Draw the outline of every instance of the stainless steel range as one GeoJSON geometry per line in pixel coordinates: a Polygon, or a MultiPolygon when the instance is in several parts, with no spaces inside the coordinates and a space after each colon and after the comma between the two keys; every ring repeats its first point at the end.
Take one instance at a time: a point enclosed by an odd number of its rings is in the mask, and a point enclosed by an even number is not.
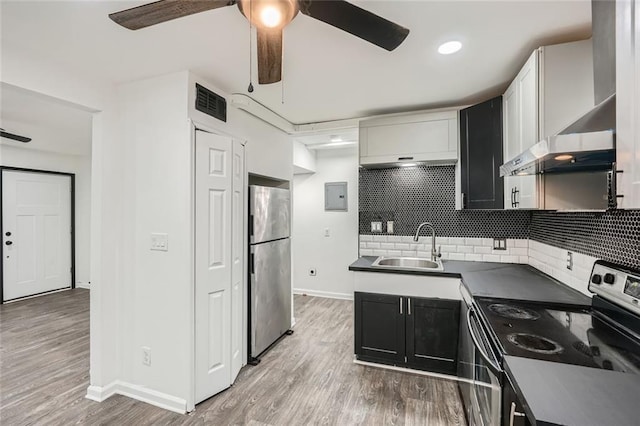
{"type": "MultiPolygon", "coordinates": [[[[590,306],[566,306],[550,303],[538,303],[481,298],[472,299],[463,289],[469,334],[461,337],[471,349],[466,351],[466,359],[460,364],[461,376],[470,379],[470,386],[462,387],[463,397],[471,409],[469,414],[470,424],[495,425],[500,424],[501,402],[500,392],[506,381],[503,369],[502,360],[505,355],[576,365],[631,374],[640,374],[640,271],[628,269],[605,261],[596,261],[593,267],[590,279],[589,290],[594,293],[590,306]]],[[[510,419],[502,419],[504,425],[513,420],[513,409],[510,419]]]]}

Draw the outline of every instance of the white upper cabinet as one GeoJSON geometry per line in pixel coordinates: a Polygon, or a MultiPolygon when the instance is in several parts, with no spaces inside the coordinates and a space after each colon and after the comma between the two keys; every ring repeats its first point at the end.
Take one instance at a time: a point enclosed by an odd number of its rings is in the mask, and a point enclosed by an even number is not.
{"type": "Polygon", "coordinates": [[[622,195],[618,200],[618,207],[626,209],[640,209],[640,28],[640,0],[618,0],[616,6],[616,92],[617,128],[616,133],[617,169],[623,173],[617,173],[617,194],[622,195]]]}
{"type": "MultiPolygon", "coordinates": [[[[593,61],[591,40],[581,41],[537,48],[531,55],[504,94],[503,101],[504,162],[509,161],[544,138],[555,134],[585,113],[594,106],[593,83],[593,61]]],[[[540,176],[536,175],[504,177],[505,187],[504,193],[506,209],[536,209],[541,207],[542,190],[540,176]]]]}
{"type": "Polygon", "coordinates": [[[443,164],[447,163],[451,164],[457,161],[457,111],[448,111],[444,112],[425,113],[379,118],[360,122],[359,140],[360,144],[360,164],[365,165],[390,164],[405,162],[431,162],[443,164]]]}

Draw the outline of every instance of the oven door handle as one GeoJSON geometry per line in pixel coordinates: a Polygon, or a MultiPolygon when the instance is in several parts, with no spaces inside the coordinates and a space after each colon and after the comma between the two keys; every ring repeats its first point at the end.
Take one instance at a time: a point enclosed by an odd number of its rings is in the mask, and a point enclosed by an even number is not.
{"type": "Polygon", "coordinates": [[[472,326],[472,321],[471,316],[473,312],[474,316],[475,314],[474,308],[470,306],[467,312],[467,324],[469,331],[469,333],[473,341],[474,345],[484,360],[488,365],[495,375],[499,375],[502,371],[502,370],[497,363],[488,356],[483,349],[483,347],[480,343],[479,338],[475,335],[474,330],[472,326]]]}

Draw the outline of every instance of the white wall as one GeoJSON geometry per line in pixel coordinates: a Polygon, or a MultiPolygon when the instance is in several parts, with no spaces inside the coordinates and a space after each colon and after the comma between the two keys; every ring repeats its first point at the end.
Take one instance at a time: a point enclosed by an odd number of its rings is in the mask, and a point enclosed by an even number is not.
{"type": "Polygon", "coordinates": [[[292,236],[293,258],[293,285],[295,293],[342,298],[353,298],[353,273],[348,270],[348,266],[358,258],[358,153],[357,148],[317,151],[316,174],[295,175],[294,179],[293,192],[293,231],[292,236]],[[325,212],[324,207],[324,183],[329,182],[339,182],[348,181],[348,212],[325,212]],[[317,275],[311,277],[308,273],[310,268],[316,269],[317,275]],[[330,233],[329,237],[323,236],[327,227],[330,233]]]}
{"type": "Polygon", "coordinates": [[[295,174],[314,173],[316,170],[316,157],[317,159],[316,151],[309,150],[305,145],[297,141],[293,141],[293,160],[294,172],[295,174]]]}
{"type": "Polygon", "coordinates": [[[76,213],[75,238],[76,286],[86,287],[90,280],[90,224],[91,188],[91,157],[85,156],[66,155],[45,151],[9,146],[3,143],[0,147],[0,164],[7,166],[70,173],[75,174],[75,207],[76,213]]]}

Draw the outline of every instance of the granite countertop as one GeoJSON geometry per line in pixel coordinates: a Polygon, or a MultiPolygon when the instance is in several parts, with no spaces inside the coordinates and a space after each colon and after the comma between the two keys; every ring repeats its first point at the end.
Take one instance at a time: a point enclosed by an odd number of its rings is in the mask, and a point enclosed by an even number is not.
{"type": "Polygon", "coordinates": [[[460,278],[473,297],[497,298],[538,302],[549,302],[573,305],[589,306],[591,299],[532,267],[527,265],[487,262],[480,262],[443,260],[444,271],[418,271],[373,267],[372,263],[378,258],[374,256],[362,256],[348,267],[352,271],[399,274],[433,276],[460,278]]]}
{"type": "Polygon", "coordinates": [[[640,377],[635,374],[618,372],[519,357],[505,356],[504,365],[507,373],[511,378],[517,394],[522,398],[527,416],[538,425],[575,425],[586,426],[606,425],[629,426],[638,424],[637,397],[640,393],[640,377]]]}

